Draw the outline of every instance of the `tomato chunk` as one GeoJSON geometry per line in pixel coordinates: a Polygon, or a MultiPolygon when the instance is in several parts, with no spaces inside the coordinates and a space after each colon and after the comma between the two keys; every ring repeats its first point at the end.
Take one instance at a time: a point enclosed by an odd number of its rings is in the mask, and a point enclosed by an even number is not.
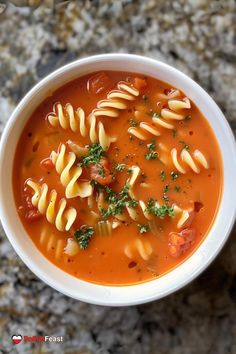
{"type": "Polygon", "coordinates": [[[52,170],[54,167],[54,165],[51,159],[50,158],[47,158],[43,159],[40,163],[40,167],[46,170],[52,170]]]}
{"type": "Polygon", "coordinates": [[[141,89],[146,87],[147,85],[147,83],[145,79],[142,79],[138,77],[135,77],[134,80],[134,87],[139,90],[141,90],[141,89]]]}
{"type": "Polygon", "coordinates": [[[20,208],[19,210],[29,222],[33,222],[38,220],[42,218],[43,215],[39,212],[37,208],[33,205],[31,200],[32,198],[28,191],[27,192],[27,188],[25,188],[23,196],[23,204],[20,208]]]}
{"type": "Polygon", "coordinates": [[[112,181],[112,175],[109,168],[109,163],[107,159],[102,159],[99,164],[94,164],[90,166],[90,170],[91,178],[92,179],[96,181],[102,185],[107,185],[111,183],[112,181]]]}
{"type": "Polygon", "coordinates": [[[87,83],[87,88],[90,93],[96,95],[103,93],[109,89],[111,87],[112,83],[111,79],[110,78],[106,73],[102,72],[98,73],[89,78],[88,82],[87,83]]]}
{"type": "Polygon", "coordinates": [[[168,247],[169,253],[172,257],[177,258],[187,251],[194,242],[195,241],[196,231],[195,229],[185,228],[185,229],[178,233],[174,232],[171,232],[169,236],[169,240],[168,247]]]}

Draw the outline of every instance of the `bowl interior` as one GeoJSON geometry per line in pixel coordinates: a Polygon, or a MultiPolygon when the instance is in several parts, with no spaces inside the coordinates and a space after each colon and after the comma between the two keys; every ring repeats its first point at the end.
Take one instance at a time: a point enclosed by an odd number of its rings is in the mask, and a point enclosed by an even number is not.
{"type": "Polygon", "coordinates": [[[234,183],[236,172],[236,152],[233,134],[224,116],[210,96],[197,84],[181,72],[163,63],[144,57],[125,54],[110,54],[91,57],[74,62],[58,70],[47,77],[34,87],[22,100],[13,113],[6,127],[1,140],[0,159],[0,214],[3,226],[10,241],[18,254],[26,264],[37,276],[56,289],[67,295],[77,299],[92,303],[106,305],[129,305],[147,302],[164,296],[178,289],[188,283],[207,267],[224,245],[234,222],[236,211],[236,188],[234,183]],[[158,279],[132,286],[105,286],[93,284],[77,279],[58,268],[41,255],[25,231],[17,214],[14,199],[12,185],[12,171],[14,154],[19,137],[26,122],[39,103],[43,101],[50,93],[66,83],[76,78],[100,70],[107,70],[137,72],[157,78],[170,84],[185,92],[188,97],[193,100],[210,124],[215,133],[222,155],[224,176],[222,197],[217,216],[208,235],[193,255],[173,270],[158,279]]]}

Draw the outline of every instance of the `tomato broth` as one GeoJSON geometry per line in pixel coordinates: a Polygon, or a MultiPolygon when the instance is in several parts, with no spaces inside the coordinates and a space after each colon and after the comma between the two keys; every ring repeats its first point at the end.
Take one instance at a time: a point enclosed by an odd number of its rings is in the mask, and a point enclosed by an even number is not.
{"type": "Polygon", "coordinates": [[[58,267],[76,277],[93,283],[116,285],[133,284],[154,279],[173,269],[191,255],[207,235],[216,215],[220,201],[223,177],[221,157],[217,141],[209,124],[194,103],[187,98],[186,94],[154,78],[132,73],[107,71],[92,74],[79,78],[58,89],[43,101],[31,116],[20,137],[15,154],[13,180],[15,199],[20,218],[29,236],[44,256],[58,267]]]}

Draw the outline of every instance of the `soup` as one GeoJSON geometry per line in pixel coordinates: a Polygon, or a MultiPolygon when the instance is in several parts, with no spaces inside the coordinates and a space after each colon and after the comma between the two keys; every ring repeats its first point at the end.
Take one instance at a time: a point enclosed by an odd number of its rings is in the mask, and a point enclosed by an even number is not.
{"type": "Polygon", "coordinates": [[[153,78],[134,73],[106,71],[94,73],[77,79],[60,88],[44,100],[31,116],[22,133],[15,153],[13,182],[16,205],[23,225],[35,245],[47,259],[63,270],[80,279],[101,284],[118,285],[133,284],[157,278],[176,267],[193,253],[206,236],[215,218],[220,200],[223,176],[220,152],[213,132],[207,121],[192,101],[181,91],[153,78]]]}

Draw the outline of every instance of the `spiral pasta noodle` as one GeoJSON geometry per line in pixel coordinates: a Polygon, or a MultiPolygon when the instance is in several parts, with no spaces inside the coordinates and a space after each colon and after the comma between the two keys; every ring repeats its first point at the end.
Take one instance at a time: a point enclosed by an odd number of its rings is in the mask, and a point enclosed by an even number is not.
{"type": "Polygon", "coordinates": [[[150,257],[153,251],[153,249],[149,241],[148,241],[144,239],[136,239],[132,241],[125,246],[124,251],[125,255],[129,258],[132,259],[138,255],[139,256],[144,260],[147,261],[150,257]]]}
{"type": "Polygon", "coordinates": [[[50,233],[48,229],[45,226],[40,233],[39,244],[45,248],[47,252],[51,252],[52,250],[56,253],[54,255],[57,260],[61,258],[63,255],[63,251],[66,243],[65,240],[61,239],[58,239],[55,234],[50,233]]]}
{"type": "Polygon", "coordinates": [[[96,117],[93,113],[88,117],[86,119],[84,110],[79,107],[76,111],[69,102],[63,107],[61,103],[59,102],[54,105],[53,109],[53,113],[50,113],[47,117],[48,122],[54,127],[60,126],[65,130],[69,129],[75,133],[77,133],[84,138],[88,137],[92,144],[99,143],[102,147],[105,152],[109,149],[111,143],[117,139],[114,137],[109,137],[105,130],[104,124],[101,122],[97,122],[96,117]]]}
{"type": "Polygon", "coordinates": [[[95,117],[99,116],[114,117],[118,117],[120,111],[127,109],[128,105],[127,103],[135,100],[135,98],[139,96],[139,92],[136,88],[132,86],[127,82],[120,81],[117,85],[117,89],[111,91],[107,94],[107,98],[98,102],[97,106],[98,107],[93,110],[92,115],[93,113],[95,117]]]}
{"type": "MultiPolygon", "coordinates": [[[[186,114],[181,113],[182,110],[191,109],[191,104],[190,100],[186,97],[182,98],[178,97],[181,95],[179,90],[175,90],[168,95],[163,94],[164,98],[168,98],[167,103],[168,108],[162,108],[160,112],[160,116],[154,115],[151,120],[151,123],[145,122],[140,122],[139,127],[132,127],[128,128],[128,133],[132,135],[141,140],[145,140],[150,139],[150,136],[157,137],[161,135],[159,128],[174,129],[174,124],[173,126],[172,121],[177,121],[185,119],[186,114]]],[[[144,116],[146,114],[143,112],[144,116]]]]}
{"type": "Polygon", "coordinates": [[[128,192],[131,198],[135,199],[134,190],[133,192],[134,186],[139,176],[141,171],[139,167],[140,166],[133,165],[130,169],[131,172],[129,178],[127,180],[127,184],[129,185],[129,189],[128,192]]]}
{"type": "Polygon", "coordinates": [[[93,193],[93,189],[89,181],[84,181],[78,180],[82,173],[82,166],[75,166],[76,156],[74,152],[66,152],[66,147],[63,143],[59,148],[57,153],[53,150],[50,157],[52,162],[55,166],[57,172],[60,176],[60,180],[62,184],[65,188],[65,192],[66,198],[72,198],[79,197],[84,198],[89,196],[93,193]]]}
{"type": "Polygon", "coordinates": [[[176,205],[171,206],[173,207],[175,218],[177,217],[178,219],[177,224],[177,228],[179,229],[183,228],[193,215],[193,208],[185,209],[183,209],[176,205]]]}
{"type": "MultiPolygon", "coordinates": [[[[198,174],[201,172],[199,165],[205,169],[209,169],[209,165],[203,153],[197,149],[191,154],[185,149],[183,149],[180,154],[181,161],[185,163],[192,171],[198,174]]],[[[179,161],[177,151],[174,147],[171,151],[171,155],[172,161],[175,167],[180,173],[184,174],[187,172],[185,168],[179,161]]]]}
{"type": "Polygon", "coordinates": [[[48,222],[56,226],[57,230],[62,231],[68,231],[72,226],[76,218],[77,214],[76,209],[71,207],[67,207],[67,202],[65,198],[60,199],[57,204],[57,194],[56,190],[52,190],[49,194],[48,184],[44,183],[42,185],[31,180],[27,180],[27,185],[33,189],[34,193],[31,199],[33,206],[37,207],[37,208],[41,214],[45,215],[48,222]]]}

